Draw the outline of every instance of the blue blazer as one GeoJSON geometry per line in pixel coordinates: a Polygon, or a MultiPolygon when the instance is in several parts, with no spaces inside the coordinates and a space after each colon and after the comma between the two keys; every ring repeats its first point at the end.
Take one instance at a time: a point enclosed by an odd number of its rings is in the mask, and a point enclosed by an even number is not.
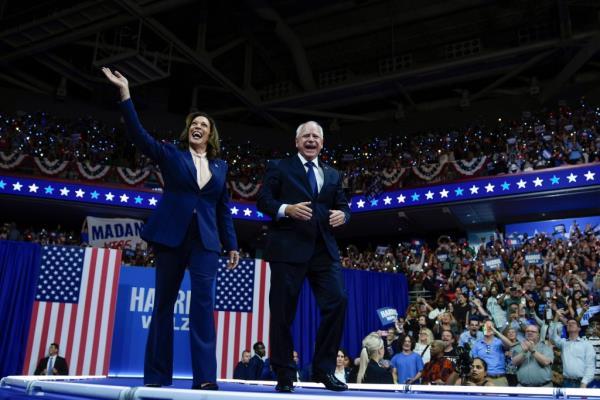
{"type": "Polygon", "coordinates": [[[140,123],[132,101],[129,99],[120,103],[121,111],[129,134],[139,150],[156,162],[159,166],[164,180],[164,193],[155,210],[144,226],[141,237],[146,241],[172,247],[176,247],[182,243],[193,217],[197,218],[202,244],[207,251],[221,252],[221,244],[227,251],[237,249],[237,241],[229,206],[229,197],[226,186],[226,179],[228,167],[226,162],[219,159],[209,160],[209,166],[212,176],[208,183],[201,190],[197,184],[196,169],[189,150],[183,150],[172,144],[164,144],[151,137],[140,123]]]}
{"type": "Polygon", "coordinates": [[[282,160],[269,162],[261,190],[258,197],[257,206],[259,210],[270,216],[272,220],[265,250],[265,259],[272,262],[299,263],[308,261],[314,253],[315,243],[318,234],[320,233],[333,260],[339,261],[339,252],[329,220],[329,211],[334,209],[341,210],[345,213],[347,223],[350,218],[350,210],[342,186],[342,179],[340,173],[335,169],[321,162],[319,164],[323,168],[324,176],[323,185],[317,197],[313,198],[305,169],[297,155],[282,160]],[[286,217],[277,220],[277,214],[281,204],[294,204],[311,200],[312,204],[313,218],[308,221],[300,221],[286,217]]]}

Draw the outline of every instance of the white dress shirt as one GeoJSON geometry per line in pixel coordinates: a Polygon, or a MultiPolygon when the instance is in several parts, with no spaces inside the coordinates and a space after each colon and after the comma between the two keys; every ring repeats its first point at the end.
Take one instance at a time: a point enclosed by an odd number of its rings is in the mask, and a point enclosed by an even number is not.
{"type": "Polygon", "coordinates": [[[555,344],[561,351],[561,356],[563,364],[563,376],[567,378],[576,379],[582,378],[582,383],[587,385],[594,379],[596,354],[593,345],[582,337],[575,340],[568,340],[559,336],[557,329],[562,330],[562,323],[552,323],[550,329],[550,337],[555,344]]]}
{"type": "Polygon", "coordinates": [[[200,189],[201,189],[207,184],[210,179],[212,175],[209,168],[206,152],[202,153],[198,153],[190,148],[189,150],[192,156],[192,159],[196,168],[196,172],[197,182],[200,189]]]}

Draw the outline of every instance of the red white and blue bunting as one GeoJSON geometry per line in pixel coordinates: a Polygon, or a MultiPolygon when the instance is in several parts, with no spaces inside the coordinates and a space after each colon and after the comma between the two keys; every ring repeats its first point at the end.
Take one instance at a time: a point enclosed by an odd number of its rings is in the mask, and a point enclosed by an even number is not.
{"type": "Polygon", "coordinates": [[[230,184],[232,190],[242,198],[247,199],[254,198],[257,194],[260,189],[261,185],[257,183],[253,183],[251,182],[246,184],[239,182],[231,181],[230,184]]]}
{"type": "Polygon", "coordinates": [[[405,168],[394,168],[390,169],[386,168],[381,171],[382,180],[383,186],[390,187],[396,185],[398,182],[404,175],[407,169],[405,168]]]}
{"type": "Polygon", "coordinates": [[[471,176],[475,174],[481,170],[485,165],[487,158],[485,155],[480,157],[476,157],[469,161],[463,160],[457,160],[452,163],[457,172],[463,175],[467,176],[471,176]]]}
{"type": "Polygon", "coordinates": [[[151,167],[147,167],[139,169],[134,170],[129,168],[123,167],[116,167],[117,172],[123,181],[131,185],[136,185],[141,182],[145,180],[149,175],[151,171],[151,167]]]}
{"type": "Polygon", "coordinates": [[[438,163],[427,164],[419,165],[412,167],[412,171],[420,178],[427,181],[430,181],[437,177],[442,171],[446,163],[446,160],[443,160],[438,163]]]}
{"type": "Polygon", "coordinates": [[[65,161],[55,160],[50,161],[49,159],[41,157],[33,157],[34,162],[39,169],[46,175],[56,175],[60,173],[65,170],[69,163],[69,161],[65,161]]]}
{"type": "Polygon", "coordinates": [[[7,155],[2,151],[0,151],[0,168],[6,170],[14,168],[20,165],[27,156],[23,154],[20,154],[17,150],[7,155]]]}
{"type": "Polygon", "coordinates": [[[78,170],[79,174],[83,177],[89,180],[97,180],[102,178],[107,175],[111,168],[111,166],[99,164],[93,165],[88,161],[85,161],[76,163],[78,170]]]}

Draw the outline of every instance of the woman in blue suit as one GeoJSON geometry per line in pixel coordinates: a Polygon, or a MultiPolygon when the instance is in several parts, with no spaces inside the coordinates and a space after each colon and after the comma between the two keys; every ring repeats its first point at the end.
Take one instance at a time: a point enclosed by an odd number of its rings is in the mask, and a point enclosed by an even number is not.
{"type": "Polygon", "coordinates": [[[190,335],[193,377],[192,389],[217,390],[216,377],[216,340],[213,313],[212,288],[216,275],[221,244],[229,253],[228,268],[234,269],[239,261],[236,236],[228,204],[229,198],[226,188],[227,163],[217,158],[220,151],[218,131],[212,118],[203,113],[191,113],[186,120],[186,126],[180,138],[181,147],[161,143],[150,136],[142,126],[132,103],[127,79],[117,71],[103,68],[103,73],[120,91],[120,107],[128,133],[140,151],[158,163],[164,179],[164,192],[155,212],[151,215],[143,229],[142,238],[154,245],[156,263],[155,302],[147,341],[144,368],[144,383],[148,386],[166,386],[172,384],[173,359],[173,312],[180,285],[187,266],[191,277],[190,335]]]}

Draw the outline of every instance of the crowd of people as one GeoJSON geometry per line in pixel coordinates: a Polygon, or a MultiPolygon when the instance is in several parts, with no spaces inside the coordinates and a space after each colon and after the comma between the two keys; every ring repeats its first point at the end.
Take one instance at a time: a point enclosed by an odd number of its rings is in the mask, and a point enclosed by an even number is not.
{"type": "MultiPolygon", "coordinates": [[[[410,135],[397,133],[367,135],[363,141],[352,144],[333,144],[328,141],[320,157],[344,173],[344,186],[349,193],[365,193],[374,197],[384,190],[459,179],[465,176],[456,169],[442,167],[459,159],[467,165],[477,158],[483,161],[477,170],[469,172],[469,176],[494,175],[591,162],[600,161],[600,110],[582,101],[574,107],[560,106],[552,112],[545,110],[536,113],[524,112],[520,120],[505,121],[500,117],[495,125],[476,123],[461,128],[422,132],[410,135]]],[[[91,117],[69,120],[42,112],[38,113],[0,114],[0,151],[7,155],[16,152],[53,160],[88,161],[92,164],[106,164],[136,169],[147,167],[150,162],[127,141],[121,127],[112,127],[91,117]]],[[[233,197],[252,199],[264,173],[267,160],[281,158],[287,155],[276,149],[265,148],[251,143],[235,143],[225,140],[222,147],[223,157],[230,164],[229,177],[233,197]]],[[[163,140],[173,140],[174,132],[154,132],[155,136],[163,140]]],[[[66,169],[60,176],[67,179],[80,177],[71,169],[66,169]]],[[[38,173],[34,167],[23,172],[38,173]]],[[[111,181],[111,174],[102,179],[111,181]]]]}

